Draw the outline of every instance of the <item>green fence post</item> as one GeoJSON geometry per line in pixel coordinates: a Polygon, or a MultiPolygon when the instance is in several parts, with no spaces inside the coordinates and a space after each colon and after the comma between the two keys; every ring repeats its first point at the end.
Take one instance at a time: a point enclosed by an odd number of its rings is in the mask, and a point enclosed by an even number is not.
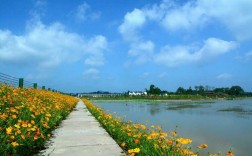
{"type": "Polygon", "coordinates": [[[22,88],[24,87],[24,79],[23,78],[19,78],[19,87],[22,88]]]}
{"type": "Polygon", "coordinates": [[[42,89],[45,90],[45,86],[42,86],[42,89]]]}
{"type": "Polygon", "coordinates": [[[34,89],[37,89],[37,83],[34,83],[33,86],[34,89]]]}

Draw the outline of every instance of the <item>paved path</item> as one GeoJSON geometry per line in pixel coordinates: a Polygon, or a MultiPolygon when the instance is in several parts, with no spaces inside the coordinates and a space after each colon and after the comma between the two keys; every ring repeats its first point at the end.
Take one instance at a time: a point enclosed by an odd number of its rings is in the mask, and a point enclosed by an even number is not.
{"type": "Polygon", "coordinates": [[[121,156],[125,155],[122,150],[118,145],[108,134],[100,125],[87,109],[82,100],[80,100],[77,105],[73,112],[71,112],[67,119],[63,121],[59,128],[52,133],[54,134],[50,141],[47,144],[48,148],[40,152],[40,155],[53,156],[83,156],[121,156]]]}

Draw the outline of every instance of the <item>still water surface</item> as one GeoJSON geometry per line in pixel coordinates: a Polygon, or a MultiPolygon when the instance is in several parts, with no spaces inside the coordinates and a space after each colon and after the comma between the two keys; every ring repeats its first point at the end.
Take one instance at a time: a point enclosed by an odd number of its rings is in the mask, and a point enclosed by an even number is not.
{"type": "Polygon", "coordinates": [[[126,116],[126,120],[131,120],[135,123],[144,123],[158,125],[162,127],[163,131],[170,132],[176,129],[180,137],[189,138],[193,140],[192,146],[195,147],[200,144],[205,143],[209,145],[208,149],[201,150],[194,148],[194,151],[201,151],[201,153],[205,155],[207,151],[214,153],[221,151],[223,153],[227,151],[231,148],[236,156],[252,156],[252,99],[244,99],[242,100],[199,101],[180,101],[146,102],[133,102],[113,101],[115,102],[107,101],[92,101],[97,105],[110,112],[110,113],[117,112],[118,116],[126,116]]]}

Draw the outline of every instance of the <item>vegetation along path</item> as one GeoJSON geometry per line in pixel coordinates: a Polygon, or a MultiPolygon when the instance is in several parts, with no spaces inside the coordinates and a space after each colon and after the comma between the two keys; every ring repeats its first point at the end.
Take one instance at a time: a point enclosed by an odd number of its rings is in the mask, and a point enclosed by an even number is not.
{"type": "Polygon", "coordinates": [[[81,156],[85,155],[94,156],[120,156],[125,155],[121,148],[118,145],[107,133],[100,125],[96,120],[89,112],[84,104],[82,100],[80,100],[77,105],[75,109],[70,114],[67,119],[63,121],[59,128],[53,132],[54,136],[51,139],[47,144],[47,148],[39,153],[42,155],[48,155],[52,156],[57,155],[64,156],[72,155],[76,156],[80,155],[81,156]]]}

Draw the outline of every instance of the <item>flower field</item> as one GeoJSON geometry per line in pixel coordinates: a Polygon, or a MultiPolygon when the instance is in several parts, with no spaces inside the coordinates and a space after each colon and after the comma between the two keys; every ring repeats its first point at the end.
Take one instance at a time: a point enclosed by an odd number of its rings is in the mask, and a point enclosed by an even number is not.
{"type": "Polygon", "coordinates": [[[44,147],[44,143],[50,138],[52,130],[54,130],[61,121],[70,113],[77,103],[79,101],[75,98],[67,95],[44,90],[32,89],[27,89],[15,88],[6,85],[0,84],[0,147],[0,151],[1,155],[30,155],[37,152],[44,147]]]}
{"type": "MultiPolygon", "coordinates": [[[[156,156],[160,155],[165,156],[197,156],[200,154],[197,152],[192,152],[190,145],[192,142],[192,140],[188,138],[182,138],[177,135],[176,130],[169,133],[163,132],[160,126],[155,126],[153,125],[149,127],[143,124],[135,124],[131,122],[133,121],[123,122],[121,121],[120,117],[116,117],[116,112],[112,115],[105,112],[99,107],[95,106],[93,103],[86,99],[82,99],[86,105],[88,109],[96,118],[107,131],[121,147],[125,151],[127,155],[133,156],[137,155],[138,156],[156,156]]],[[[202,144],[198,146],[199,150],[207,148],[209,146],[206,144],[202,144]]],[[[224,155],[230,156],[234,156],[232,152],[230,151],[224,155]]],[[[214,156],[221,155],[220,153],[216,154],[210,154],[209,152],[209,156],[214,156]]]]}

